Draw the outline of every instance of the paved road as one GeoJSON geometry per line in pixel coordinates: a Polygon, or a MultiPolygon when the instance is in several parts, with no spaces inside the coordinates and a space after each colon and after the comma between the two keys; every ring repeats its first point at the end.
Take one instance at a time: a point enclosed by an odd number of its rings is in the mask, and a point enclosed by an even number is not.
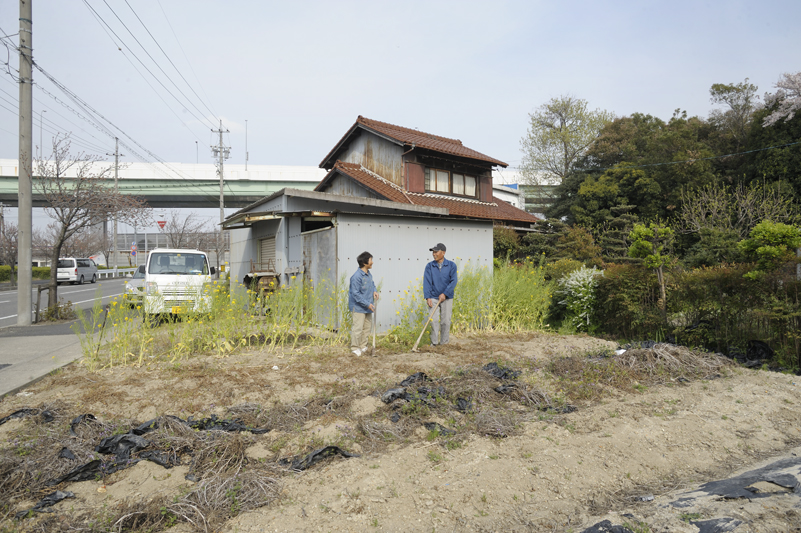
{"type": "MultiPolygon", "coordinates": [[[[102,304],[108,303],[110,299],[123,293],[125,286],[125,279],[100,280],[95,284],[73,285],[61,285],[58,289],[59,299],[70,301],[78,309],[90,309],[97,298],[102,297],[102,304]]],[[[0,292],[0,329],[17,325],[17,290],[0,292]]],[[[46,306],[47,291],[43,291],[41,303],[43,310],[46,306]]],[[[35,307],[37,292],[35,287],[32,293],[32,302],[35,307]]]]}

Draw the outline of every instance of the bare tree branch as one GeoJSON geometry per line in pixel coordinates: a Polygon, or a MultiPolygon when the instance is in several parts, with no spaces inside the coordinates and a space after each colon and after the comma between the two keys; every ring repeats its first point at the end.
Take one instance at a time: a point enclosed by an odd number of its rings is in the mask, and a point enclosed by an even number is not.
{"type": "Polygon", "coordinates": [[[63,246],[74,236],[115,216],[120,220],[129,224],[140,223],[150,218],[149,210],[145,201],[139,198],[116,192],[109,177],[112,168],[99,163],[98,158],[81,153],[71,155],[69,136],[53,139],[53,150],[49,160],[36,160],[38,178],[34,180],[34,188],[44,196],[48,206],[44,210],[55,222],[55,228],[52,238],[49,306],[55,306],[57,302],[57,264],[63,246]]]}

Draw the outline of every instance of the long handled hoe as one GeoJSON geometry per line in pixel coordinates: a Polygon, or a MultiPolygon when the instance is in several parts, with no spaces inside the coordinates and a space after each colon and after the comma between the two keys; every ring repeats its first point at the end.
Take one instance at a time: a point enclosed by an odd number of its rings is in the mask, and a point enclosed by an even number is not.
{"type": "Polygon", "coordinates": [[[436,304],[433,308],[428,318],[424,324],[420,334],[411,351],[414,352],[418,352],[417,348],[420,341],[424,333],[427,326],[432,320],[434,315],[440,304],[438,300],[436,304]]]}
{"type": "Polygon", "coordinates": [[[376,354],[376,338],[377,316],[377,301],[374,304],[374,310],[372,319],[373,339],[372,346],[372,350],[370,355],[374,357],[376,354]]]}

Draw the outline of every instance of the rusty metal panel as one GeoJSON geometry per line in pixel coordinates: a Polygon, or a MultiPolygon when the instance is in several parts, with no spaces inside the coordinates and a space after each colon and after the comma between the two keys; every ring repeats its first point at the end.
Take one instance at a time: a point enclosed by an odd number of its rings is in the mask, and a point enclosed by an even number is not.
{"type": "MultiPolygon", "coordinates": [[[[384,332],[399,322],[395,311],[400,311],[400,300],[411,285],[421,289],[425,265],[432,260],[431,247],[440,242],[447,246],[446,258],[456,262],[460,269],[469,263],[474,268],[492,269],[493,238],[492,221],[454,220],[348,214],[340,213],[338,217],[337,242],[337,259],[339,275],[349,278],[358,267],[356,257],[363,251],[369,251],[374,257],[373,278],[382,291],[378,307],[378,331],[384,332]]],[[[458,284],[455,297],[459,297],[458,284]]],[[[424,298],[420,290],[419,299],[424,298]]]]}
{"type": "Polygon", "coordinates": [[[347,148],[339,158],[344,162],[359,164],[401,187],[405,187],[405,179],[402,161],[403,147],[368,132],[362,132],[347,148]]]}

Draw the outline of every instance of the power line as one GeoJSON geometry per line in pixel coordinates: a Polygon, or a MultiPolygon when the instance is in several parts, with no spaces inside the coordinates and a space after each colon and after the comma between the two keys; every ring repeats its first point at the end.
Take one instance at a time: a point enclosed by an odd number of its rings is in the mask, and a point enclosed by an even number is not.
{"type": "MultiPolygon", "coordinates": [[[[105,117],[55,78],[35,62],[34,67],[41,72],[58,88],[79,107],[83,109],[86,114],[96,116],[103,120],[113,127],[153,159],[168,169],[181,179],[188,179],[156,155],[142,145],[132,137],[105,117]]],[[[154,166],[154,168],[159,169],[153,163],[140,154],[130,145],[120,140],[120,144],[141,161],[154,166]]],[[[97,129],[113,138],[118,137],[102,124],[84,117],[83,118],[94,125],[97,129]]]]}
{"type": "Polygon", "coordinates": [[[206,109],[215,117],[216,115],[196,92],[177,67],[141,19],[127,0],[125,2],[144,28],[167,59],[192,92],[206,109]]]}
{"type": "MultiPolygon", "coordinates": [[[[172,32],[174,37],[195,79],[200,87],[206,98],[206,100],[210,102],[211,100],[208,96],[200,80],[194,70],[191,62],[186,54],[176,33],[170,22],[168,17],[162,5],[161,4],[160,0],[156,0],[164,16],[164,20],[166,21],[172,32]]],[[[212,110],[212,114],[218,117],[217,113],[212,110]]]]}
{"type": "MultiPolygon", "coordinates": [[[[201,118],[189,109],[186,110],[200,122],[206,121],[207,124],[214,125],[207,118],[202,116],[203,114],[180,89],[149,53],[111,7],[104,1],[104,2],[111,12],[134,39],[169,81],[173,84],[184,99],[196,110],[200,113],[201,118]]],[[[119,36],[95,9],[89,4],[87,0],[83,0],[85,4],[94,14],[114,35],[117,39],[158,83],[171,96],[183,107],[186,108],[185,104],[167,88],[165,84],[161,81],[119,36]]],[[[119,50],[119,45],[115,44],[119,50]]]]}

